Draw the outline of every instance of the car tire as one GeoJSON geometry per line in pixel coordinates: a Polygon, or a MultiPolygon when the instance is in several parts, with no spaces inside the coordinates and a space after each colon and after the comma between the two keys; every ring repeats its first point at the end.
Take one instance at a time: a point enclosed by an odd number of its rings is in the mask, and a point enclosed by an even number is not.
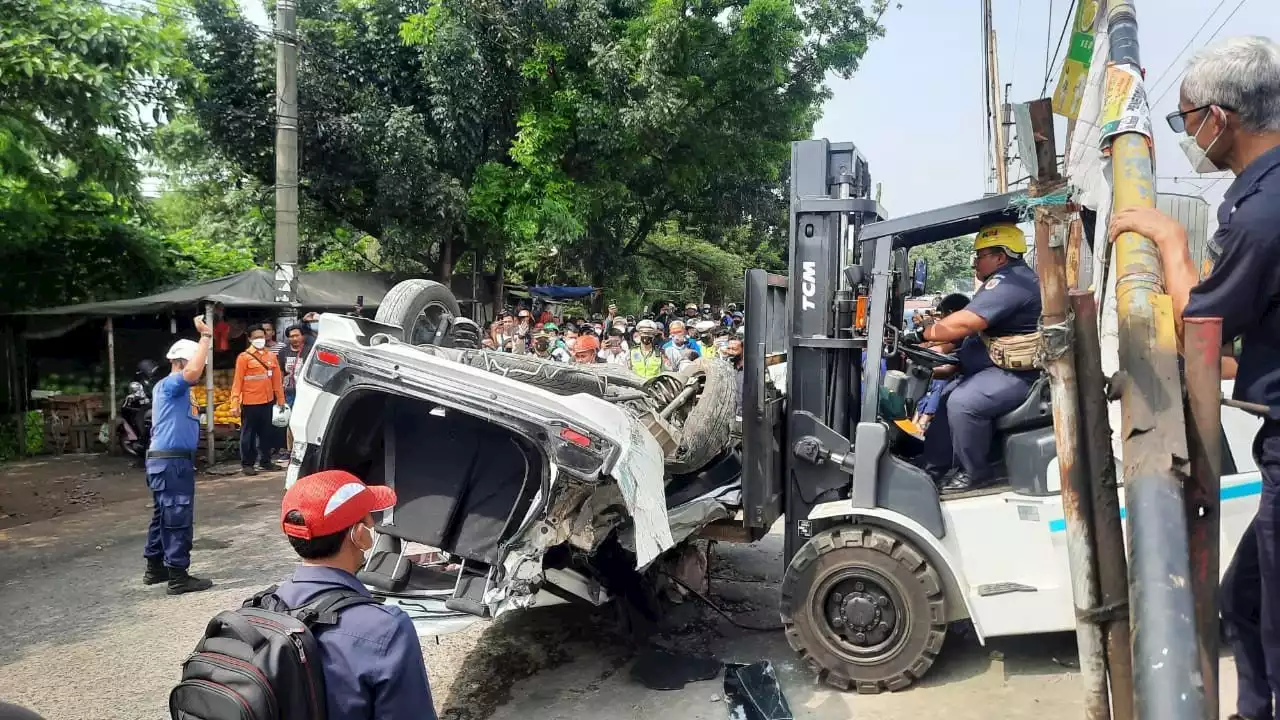
{"type": "Polygon", "coordinates": [[[837,688],[862,693],[903,690],[925,675],[941,650],[946,636],[946,599],[940,575],[923,554],[904,538],[883,529],[863,526],[846,526],[822,532],[803,545],[789,564],[783,579],[780,611],[787,640],[816,673],[821,681],[837,688]]]}
{"type": "Polygon", "coordinates": [[[686,366],[677,375],[685,382],[699,378],[703,384],[693,407],[687,414],[680,427],[679,446],[675,455],[666,459],[667,473],[686,474],[698,472],[724,451],[730,441],[731,425],[736,416],[737,393],[735,371],[727,362],[715,359],[700,359],[686,366]]]}
{"type": "Polygon", "coordinates": [[[403,341],[415,345],[432,344],[440,322],[444,321],[444,314],[454,317],[460,316],[460,309],[454,294],[444,285],[434,281],[422,279],[409,279],[396,284],[384,297],[375,315],[377,322],[402,328],[404,333],[403,341]]]}

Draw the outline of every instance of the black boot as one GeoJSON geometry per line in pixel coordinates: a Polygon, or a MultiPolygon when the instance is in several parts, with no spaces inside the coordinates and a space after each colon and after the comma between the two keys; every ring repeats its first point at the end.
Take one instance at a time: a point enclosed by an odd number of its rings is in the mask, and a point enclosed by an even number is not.
{"type": "Polygon", "coordinates": [[[163,557],[147,557],[147,566],[143,576],[143,585],[152,585],[165,582],[169,579],[169,571],[163,563],[163,557]]]}
{"type": "Polygon", "coordinates": [[[986,482],[975,482],[965,470],[959,470],[948,477],[943,484],[941,490],[941,494],[954,494],[966,492],[979,489],[989,483],[986,482]]]}
{"type": "Polygon", "coordinates": [[[197,592],[210,589],[213,584],[211,580],[199,578],[189,575],[186,569],[168,568],[169,577],[167,591],[167,595],[178,595],[191,592],[197,592]]]}

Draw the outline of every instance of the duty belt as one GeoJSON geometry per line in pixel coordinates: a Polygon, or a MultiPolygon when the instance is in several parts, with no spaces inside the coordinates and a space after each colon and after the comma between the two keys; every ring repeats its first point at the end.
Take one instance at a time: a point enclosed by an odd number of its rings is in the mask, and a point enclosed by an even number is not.
{"type": "Polygon", "coordinates": [[[146,460],[157,459],[188,459],[194,462],[198,453],[196,449],[188,450],[148,450],[146,453],[146,460]]]}

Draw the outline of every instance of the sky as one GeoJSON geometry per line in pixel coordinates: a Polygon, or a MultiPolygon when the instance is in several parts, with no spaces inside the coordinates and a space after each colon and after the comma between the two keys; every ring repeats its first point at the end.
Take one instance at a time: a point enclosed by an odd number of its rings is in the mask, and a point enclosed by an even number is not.
{"type": "MultiPolygon", "coordinates": [[[[901,9],[890,8],[884,17],[885,37],[873,42],[854,78],[829,80],[833,94],[814,130],[814,137],[854,143],[868,160],[872,182],[882,184],[882,203],[892,218],[982,197],[989,168],[984,133],[981,0],[901,0],[901,9]]],[[[1133,0],[1138,16],[1141,59],[1146,70],[1155,134],[1157,178],[1160,191],[1202,195],[1215,207],[1230,183],[1230,175],[1201,176],[1195,175],[1163,117],[1177,107],[1177,79],[1187,60],[1222,25],[1218,38],[1250,34],[1280,39],[1280,16],[1271,0],[1133,0]],[[1193,34],[1209,18],[1208,24],[1193,39],[1193,34]]],[[[1001,84],[1013,82],[1009,98],[1014,104],[1052,95],[1059,71],[1055,66],[1044,94],[1046,42],[1052,9],[1052,42],[1055,46],[1072,0],[992,0],[1001,84]]],[[[1026,175],[1015,163],[1010,180],[1026,175]]],[[[1065,138],[1060,124],[1058,142],[1062,154],[1065,138]]]]}

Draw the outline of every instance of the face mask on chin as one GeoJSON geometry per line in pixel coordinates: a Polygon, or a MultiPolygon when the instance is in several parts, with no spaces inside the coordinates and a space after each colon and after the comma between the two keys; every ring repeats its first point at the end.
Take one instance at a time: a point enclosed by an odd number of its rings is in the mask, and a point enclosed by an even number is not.
{"type": "Polygon", "coordinates": [[[1180,146],[1187,158],[1194,172],[1201,174],[1216,172],[1228,169],[1220,166],[1210,158],[1209,153],[1224,133],[1225,128],[1221,129],[1210,142],[1208,148],[1201,148],[1197,141],[1198,132],[1203,129],[1212,113],[1212,108],[1208,108],[1210,113],[1201,124],[1196,133],[1182,138],[1179,142],[1180,146]]]}

